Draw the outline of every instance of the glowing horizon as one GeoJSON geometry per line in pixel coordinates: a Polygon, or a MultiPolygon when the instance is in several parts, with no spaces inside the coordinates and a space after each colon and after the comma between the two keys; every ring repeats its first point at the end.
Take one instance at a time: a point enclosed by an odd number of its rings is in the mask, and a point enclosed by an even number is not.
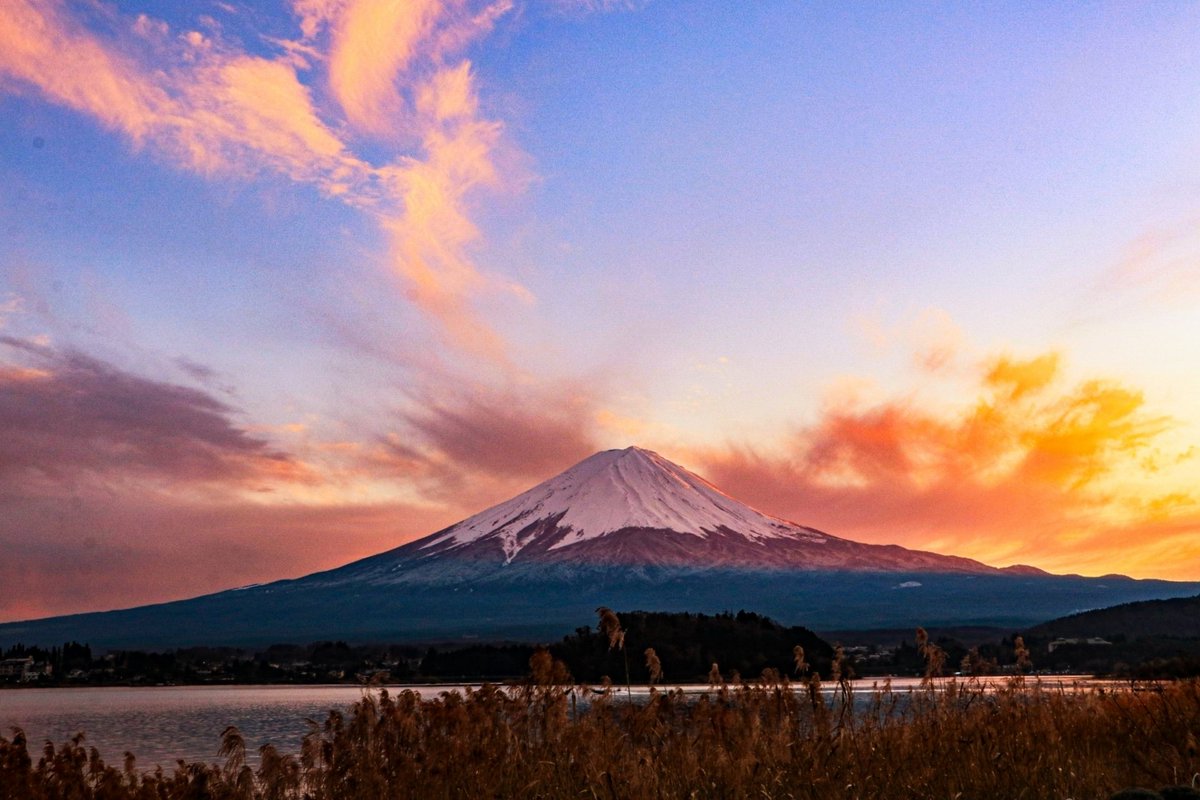
{"type": "Polygon", "coordinates": [[[636,444],[658,452],[757,509],[844,537],[1064,572],[1200,580],[1200,294],[1200,89],[1194,55],[1200,8],[877,9],[570,0],[308,0],[181,5],[13,0],[0,15],[0,224],[0,548],[0,621],[166,600],[321,570],[421,537],[514,495],[599,450],[636,444]]]}

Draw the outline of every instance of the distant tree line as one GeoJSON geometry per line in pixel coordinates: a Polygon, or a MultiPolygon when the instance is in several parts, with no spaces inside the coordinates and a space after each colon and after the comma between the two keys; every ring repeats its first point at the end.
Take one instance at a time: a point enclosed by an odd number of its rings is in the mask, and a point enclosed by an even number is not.
{"type": "MultiPolygon", "coordinates": [[[[786,627],[762,615],[744,611],[714,615],[633,611],[617,613],[622,637],[618,647],[601,625],[580,627],[557,643],[541,646],[525,643],[483,643],[467,645],[355,644],[339,641],[273,645],[257,651],[226,647],[196,647],[160,652],[123,650],[96,655],[87,643],[69,642],[48,649],[17,644],[0,651],[0,660],[29,658],[46,668],[31,679],[0,675],[0,683],[31,683],[35,685],[278,684],[518,681],[529,674],[531,657],[541,648],[567,668],[572,680],[596,684],[606,677],[615,682],[649,683],[654,669],[665,683],[707,682],[715,666],[722,679],[755,679],[768,669],[793,680],[813,674],[829,679],[837,645],[800,626],[786,627]],[[803,674],[796,667],[797,647],[804,657],[803,674]],[[646,655],[653,648],[654,662],[646,655]]],[[[1058,643],[1051,651],[1048,637],[1028,636],[1025,645],[1033,667],[1042,672],[1077,672],[1135,678],[1176,678],[1200,676],[1200,638],[1158,636],[1135,639],[1117,635],[1104,645],[1058,643]]],[[[969,648],[949,636],[939,636],[923,645],[908,636],[891,646],[845,647],[838,667],[844,676],[921,675],[928,669],[930,645],[937,645],[940,675],[1006,673],[1018,668],[1014,634],[969,648]]]]}
{"type": "MultiPolygon", "coordinates": [[[[714,664],[723,677],[757,678],[767,669],[774,669],[781,675],[804,678],[812,670],[828,677],[834,652],[833,647],[810,630],[801,626],[785,627],[762,615],[744,611],[712,615],[684,613],[635,612],[619,614],[623,632],[624,652],[628,654],[631,677],[636,682],[647,682],[650,678],[644,652],[652,647],[660,664],[663,680],[670,682],[707,682],[714,664]],[[807,668],[804,675],[796,675],[796,647],[802,647],[807,668]]],[[[595,682],[607,675],[616,683],[622,681],[625,655],[610,646],[610,640],[602,631],[582,626],[549,651],[565,663],[577,680],[595,682]]]]}
{"type": "MultiPolygon", "coordinates": [[[[596,684],[606,677],[618,684],[625,681],[627,667],[630,680],[638,684],[651,681],[646,649],[653,648],[662,680],[678,683],[707,681],[715,664],[724,678],[741,677],[747,679],[758,678],[765,669],[774,669],[781,675],[794,675],[797,646],[804,650],[806,667],[804,677],[813,671],[828,676],[833,656],[833,647],[810,630],[800,626],[785,627],[764,616],[744,611],[714,615],[634,611],[618,613],[623,636],[621,646],[613,646],[609,636],[598,627],[584,626],[547,648],[552,657],[564,663],[574,680],[596,684]]],[[[445,650],[429,649],[419,667],[423,675],[442,677],[517,677],[526,673],[536,646],[524,644],[482,644],[445,650]]]]}
{"type": "MultiPolygon", "coordinates": [[[[354,645],[341,641],[323,641],[306,645],[276,644],[259,651],[217,647],[195,647],[162,652],[116,651],[94,657],[88,645],[73,643],[48,649],[16,645],[3,652],[4,658],[27,657],[54,665],[51,673],[38,678],[39,685],[90,684],[229,683],[339,683],[521,679],[529,673],[531,658],[539,646],[523,643],[493,643],[464,646],[354,645]]],[[[623,647],[614,649],[600,629],[584,626],[548,647],[552,655],[566,665],[574,680],[597,683],[607,676],[619,684],[627,674],[635,683],[649,680],[644,650],[654,647],[663,679],[675,682],[707,681],[714,664],[725,677],[757,678],[768,667],[784,675],[793,673],[797,645],[806,653],[806,670],[828,675],[834,649],[806,627],[785,627],[761,615],[743,611],[716,615],[642,612],[622,613],[623,647]]]]}

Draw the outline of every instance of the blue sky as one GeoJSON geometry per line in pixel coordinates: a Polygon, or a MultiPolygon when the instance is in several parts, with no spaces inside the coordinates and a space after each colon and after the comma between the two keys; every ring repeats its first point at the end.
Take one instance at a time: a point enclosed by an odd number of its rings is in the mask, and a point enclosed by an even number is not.
{"type": "Polygon", "coordinates": [[[1065,571],[1198,578],[1196,468],[1200,348],[1200,6],[1193,4],[891,4],[524,2],[325,0],[248,4],[17,1],[0,18],[0,403],[8,417],[0,445],[11,574],[27,599],[0,617],[79,610],[171,597],[328,567],[435,530],[606,447],[650,446],[767,511],[843,535],[1065,571]],[[170,573],[181,549],[205,554],[193,576],[170,573]],[[144,581],[122,580],[117,564],[137,564],[144,581]]]}

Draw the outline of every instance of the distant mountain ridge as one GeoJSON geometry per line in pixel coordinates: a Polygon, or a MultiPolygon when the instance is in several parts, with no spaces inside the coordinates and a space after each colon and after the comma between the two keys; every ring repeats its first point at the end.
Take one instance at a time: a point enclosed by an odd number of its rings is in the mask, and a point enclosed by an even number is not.
{"type": "Polygon", "coordinates": [[[1028,629],[1031,635],[1050,637],[1092,637],[1123,636],[1133,639],[1153,636],[1189,638],[1200,638],[1200,595],[1189,597],[1137,601],[1079,613],[1045,622],[1028,629]]]}
{"type": "Polygon", "coordinates": [[[596,606],[705,613],[746,610],[768,615],[783,624],[830,630],[939,626],[1027,626],[1073,612],[1131,601],[1200,594],[1200,584],[1052,575],[1025,565],[1000,569],[966,558],[848,540],[757,511],[727,495],[700,477],[645,449],[602,451],[521,494],[429,536],[344,566],[298,578],[138,608],[0,624],[0,642],[52,645],[75,639],[101,649],[121,647],[151,648],[206,644],[249,645],[339,639],[350,641],[441,641],[469,639],[550,640],[593,622],[596,606]]]}

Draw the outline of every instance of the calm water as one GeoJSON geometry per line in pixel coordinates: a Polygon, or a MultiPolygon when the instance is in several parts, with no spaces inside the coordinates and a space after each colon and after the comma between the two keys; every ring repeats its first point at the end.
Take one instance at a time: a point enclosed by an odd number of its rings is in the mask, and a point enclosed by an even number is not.
{"type": "Polygon", "coordinates": [[[179,757],[189,761],[216,761],[221,732],[229,725],[237,726],[245,737],[249,753],[268,743],[288,752],[297,752],[301,738],[307,731],[306,717],[322,722],[330,709],[345,710],[362,696],[361,689],[351,686],[265,686],[243,687],[207,686],[203,687],[127,687],[32,689],[0,691],[0,728],[8,737],[11,726],[24,728],[32,751],[38,752],[46,739],[60,743],[81,730],[85,733],[86,743],[97,748],[108,763],[120,765],[125,751],[134,752],[140,768],[151,768],[157,763],[169,768],[179,757]]]}
{"type": "MultiPolygon", "coordinates": [[[[360,688],[351,686],[210,686],[202,687],[123,687],[0,690],[0,729],[7,738],[13,725],[25,729],[35,759],[46,739],[60,743],[82,730],[88,745],[95,746],[109,764],[121,765],[125,751],[134,752],[140,769],[149,769],[158,763],[169,769],[180,758],[190,761],[217,761],[220,733],[229,725],[236,725],[245,737],[249,755],[268,742],[285,752],[297,752],[302,736],[308,731],[307,718],[322,722],[330,709],[345,711],[364,694],[360,688]]],[[[1043,679],[1043,685],[1076,689],[1104,684],[1072,676],[1043,679]]],[[[392,693],[410,688],[429,696],[463,687],[398,687],[388,687],[392,693]]],[[[894,679],[893,688],[902,692],[920,683],[911,679],[894,679]]],[[[856,690],[870,692],[872,680],[854,682],[856,690]]],[[[689,694],[707,691],[707,686],[683,687],[689,694]]],[[[633,687],[634,700],[646,694],[646,688],[633,687]]]]}

